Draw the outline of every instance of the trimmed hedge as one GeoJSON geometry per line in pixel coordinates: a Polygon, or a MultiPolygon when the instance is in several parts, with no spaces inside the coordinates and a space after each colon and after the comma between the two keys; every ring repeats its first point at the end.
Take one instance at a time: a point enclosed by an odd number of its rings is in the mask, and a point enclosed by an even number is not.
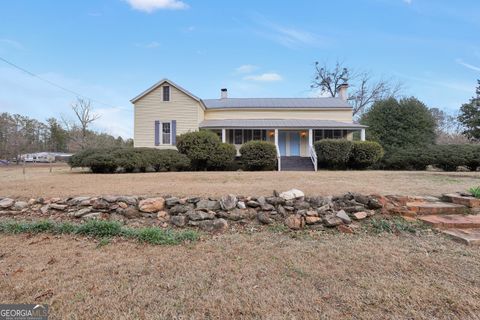
{"type": "Polygon", "coordinates": [[[314,145],[320,167],[339,169],[353,168],[362,169],[369,167],[375,164],[383,157],[384,153],[383,149],[379,143],[371,141],[351,141],[343,139],[325,139],[317,142],[314,145]]]}
{"type": "Polygon", "coordinates": [[[380,166],[382,169],[401,170],[425,170],[429,164],[437,167],[446,171],[456,171],[457,167],[462,166],[474,171],[480,166],[480,145],[433,145],[423,148],[397,149],[386,154],[380,166]]]}
{"type": "Polygon", "coordinates": [[[229,167],[235,159],[236,153],[235,146],[222,143],[217,134],[211,131],[205,130],[185,133],[177,137],[177,143],[176,145],[179,152],[187,156],[191,162],[191,166],[193,170],[220,170],[229,167]]]}
{"type": "Polygon", "coordinates": [[[245,169],[248,170],[258,171],[265,170],[273,170],[276,168],[277,154],[275,145],[273,143],[265,141],[249,141],[241,146],[240,151],[241,156],[241,160],[245,169]]]}
{"type": "Polygon", "coordinates": [[[88,149],[77,153],[68,160],[71,167],[89,167],[93,173],[112,173],[120,169],[126,172],[133,172],[137,170],[143,172],[150,168],[156,171],[179,171],[188,169],[190,165],[189,159],[184,155],[179,153],[175,150],[163,150],[148,148],[118,148],[114,149],[88,149]]]}

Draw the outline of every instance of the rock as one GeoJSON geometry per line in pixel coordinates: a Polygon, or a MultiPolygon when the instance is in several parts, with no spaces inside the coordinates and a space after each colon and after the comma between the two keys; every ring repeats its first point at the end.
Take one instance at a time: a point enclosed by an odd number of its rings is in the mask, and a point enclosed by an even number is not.
{"type": "Polygon", "coordinates": [[[28,207],[29,206],[32,206],[36,204],[37,203],[36,199],[32,198],[27,202],[28,207]]]}
{"type": "Polygon", "coordinates": [[[119,197],[117,196],[108,195],[106,196],[102,196],[102,199],[110,203],[112,203],[117,202],[119,197]]]}
{"type": "Polygon", "coordinates": [[[214,219],[215,217],[215,212],[211,211],[206,212],[199,210],[194,211],[192,210],[187,213],[189,220],[197,221],[200,220],[207,220],[214,219]]]}
{"type": "Polygon", "coordinates": [[[124,202],[130,205],[136,205],[137,203],[138,198],[133,196],[119,196],[117,199],[118,202],[124,202]]]}
{"type": "Polygon", "coordinates": [[[201,198],[199,197],[189,197],[185,200],[189,203],[193,203],[195,204],[201,200],[201,198]]]}
{"type": "Polygon", "coordinates": [[[90,206],[91,204],[91,200],[85,200],[81,202],[77,205],[80,206],[90,206]]]}
{"type": "Polygon", "coordinates": [[[265,203],[261,205],[261,209],[264,211],[271,211],[275,209],[276,208],[272,205],[267,203],[265,203]]]}
{"type": "Polygon", "coordinates": [[[160,219],[166,219],[168,216],[168,212],[164,211],[159,211],[157,214],[157,218],[160,219]]]}
{"type": "Polygon", "coordinates": [[[286,209],[281,205],[278,205],[276,209],[279,215],[284,218],[285,216],[286,218],[287,213],[286,209]]]}
{"type": "Polygon", "coordinates": [[[304,193],[301,191],[297,189],[291,189],[291,190],[280,193],[280,195],[279,196],[286,200],[298,199],[304,197],[304,193]]]}
{"type": "Polygon", "coordinates": [[[343,223],[347,224],[351,223],[351,219],[348,215],[344,210],[341,210],[336,213],[336,217],[340,218],[341,219],[343,223]]]}
{"type": "Polygon", "coordinates": [[[363,211],[359,212],[357,212],[353,214],[353,216],[355,220],[361,220],[365,219],[368,215],[367,212],[363,211]]]}
{"type": "Polygon", "coordinates": [[[177,215],[179,216],[171,216],[170,219],[171,224],[178,227],[183,227],[186,225],[187,221],[187,217],[185,216],[177,215]]]}
{"type": "Polygon", "coordinates": [[[132,219],[141,217],[141,214],[139,210],[132,206],[129,207],[125,209],[122,209],[118,212],[127,218],[132,219]]]}
{"type": "Polygon", "coordinates": [[[60,210],[58,211],[63,211],[69,206],[60,204],[54,203],[53,203],[49,205],[51,209],[60,210]]]}
{"type": "Polygon", "coordinates": [[[220,219],[211,220],[207,220],[201,221],[198,223],[198,227],[204,231],[211,232],[225,232],[228,228],[228,222],[224,219],[220,218],[220,219]]]}
{"type": "Polygon", "coordinates": [[[361,194],[354,194],[354,200],[359,203],[364,205],[368,205],[369,201],[369,197],[366,196],[361,194]]]}
{"type": "Polygon", "coordinates": [[[251,200],[247,202],[247,206],[253,208],[255,208],[260,207],[260,203],[259,203],[256,201],[251,200]]]}
{"type": "Polygon", "coordinates": [[[276,206],[277,205],[281,205],[285,203],[285,199],[281,197],[277,196],[272,196],[274,197],[269,197],[265,198],[265,201],[269,204],[276,206]]]}
{"type": "Polygon", "coordinates": [[[14,200],[10,198],[5,198],[1,200],[0,201],[0,209],[5,209],[9,208],[14,205],[14,200]]]}
{"type": "Polygon", "coordinates": [[[261,211],[257,213],[257,218],[260,223],[265,224],[267,225],[272,223],[272,218],[271,220],[269,213],[267,212],[261,211]]]}
{"type": "Polygon", "coordinates": [[[322,220],[323,224],[328,227],[335,227],[339,225],[343,224],[343,221],[338,217],[332,214],[328,214],[330,215],[325,215],[322,220]]]}
{"type": "Polygon", "coordinates": [[[357,205],[357,206],[344,207],[343,210],[349,213],[351,213],[363,211],[365,210],[365,207],[361,205],[357,205]]]}
{"type": "Polygon", "coordinates": [[[102,209],[108,209],[110,204],[106,201],[102,199],[95,199],[92,204],[92,208],[97,210],[102,209]]]}
{"type": "Polygon", "coordinates": [[[87,201],[89,202],[90,201],[90,197],[82,196],[81,197],[77,197],[73,198],[69,201],[72,205],[80,205],[82,202],[87,201]]]}
{"type": "Polygon", "coordinates": [[[305,219],[306,224],[310,225],[315,224],[321,221],[322,219],[320,217],[316,216],[306,216],[305,219]]]}
{"type": "Polygon", "coordinates": [[[117,203],[119,207],[124,209],[128,207],[128,204],[124,202],[119,202],[117,203]]]}
{"type": "Polygon", "coordinates": [[[354,231],[350,226],[344,225],[339,225],[338,227],[337,225],[337,230],[342,233],[346,233],[350,234],[354,233],[354,231]]]}
{"type": "Polygon", "coordinates": [[[246,205],[244,201],[238,201],[237,206],[239,209],[246,209],[246,205]]]}
{"type": "Polygon", "coordinates": [[[305,222],[304,218],[300,215],[289,215],[285,220],[285,222],[286,226],[293,230],[299,230],[303,228],[305,224],[305,222]]]}
{"type": "Polygon", "coordinates": [[[221,211],[217,213],[218,217],[219,217],[234,221],[238,221],[243,219],[247,217],[247,210],[243,209],[235,209],[227,212],[221,211]]]}
{"type": "Polygon", "coordinates": [[[220,209],[220,205],[219,201],[215,200],[211,200],[203,199],[199,201],[196,204],[197,209],[202,209],[216,211],[220,209]]]}
{"type": "Polygon", "coordinates": [[[318,216],[318,212],[314,210],[308,210],[307,212],[306,210],[306,215],[309,216],[313,216],[317,217],[318,216]]]}
{"type": "Polygon", "coordinates": [[[306,210],[310,208],[311,207],[310,203],[309,203],[305,201],[300,201],[296,202],[294,206],[296,208],[294,209],[301,210],[306,210]]]}
{"type": "Polygon", "coordinates": [[[124,223],[125,221],[125,217],[121,215],[114,212],[114,213],[109,214],[108,218],[109,220],[118,221],[124,223]]]}
{"type": "Polygon", "coordinates": [[[368,206],[367,204],[368,209],[377,210],[377,209],[381,209],[383,207],[381,203],[375,198],[371,197],[368,202],[368,206]]]}
{"type": "Polygon", "coordinates": [[[13,210],[18,211],[22,211],[24,209],[28,207],[28,203],[24,201],[16,201],[13,207],[13,210]]]}
{"type": "Polygon", "coordinates": [[[47,204],[45,205],[40,208],[40,212],[43,214],[47,214],[50,206],[51,205],[47,204]]]}
{"type": "Polygon", "coordinates": [[[140,201],[138,205],[139,210],[143,212],[150,213],[154,213],[160,211],[162,211],[165,207],[165,201],[166,200],[161,197],[158,197],[154,198],[148,198],[140,201]]]}
{"type": "Polygon", "coordinates": [[[185,205],[179,204],[169,209],[169,213],[172,215],[176,215],[180,214],[185,213],[192,209],[193,205],[185,205]]]}
{"type": "Polygon", "coordinates": [[[52,203],[56,203],[62,200],[62,199],[58,197],[54,197],[50,199],[49,202],[52,203]]]}
{"type": "Polygon", "coordinates": [[[85,220],[92,219],[98,219],[100,218],[102,213],[100,212],[92,212],[82,216],[82,219],[87,219],[85,220]]]}
{"type": "Polygon", "coordinates": [[[76,218],[79,218],[91,212],[91,208],[85,208],[81,209],[77,211],[71,213],[70,215],[71,215],[76,218]]]}
{"type": "Polygon", "coordinates": [[[169,208],[174,206],[178,204],[180,204],[180,199],[176,197],[171,197],[166,199],[165,198],[165,203],[168,208],[169,206],[169,208]]]}
{"type": "Polygon", "coordinates": [[[224,210],[228,210],[226,211],[233,209],[237,206],[237,203],[238,201],[236,196],[232,194],[228,194],[230,195],[224,196],[222,197],[220,201],[220,207],[224,210]]]}

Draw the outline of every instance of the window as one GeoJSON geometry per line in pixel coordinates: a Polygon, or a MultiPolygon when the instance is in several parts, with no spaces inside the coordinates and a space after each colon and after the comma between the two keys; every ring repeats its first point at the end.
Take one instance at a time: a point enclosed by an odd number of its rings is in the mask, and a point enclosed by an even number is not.
{"type": "Polygon", "coordinates": [[[343,138],[343,130],[334,130],[333,137],[334,135],[334,139],[339,139],[343,138]]]}
{"type": "Polygon", "coordinates": [[[314,130],[314,134],[313,141],[315,142],[323,139],[323,130],[314,130]]]}
{"type": "Polygon", "coordinates": [[[169,122],[163,122],[162,125],[162,144],[171,144],[171,123],[169,122]]]}
{"type": "Polygon", "coordinates": [[[324,130],[324,139],[333,139],[334,135],[333,134],[333,130],[324,130]]]}
{"type": "Polygon", "coordinates": [[[170,101],[170,86],[163,86],[163,101],[170,101]]]}
{"type": "Polygon", "coordinates": [[[241,144],[243,143],[243,139],[242,130],[234,130],[234,144],[241,144]]]}

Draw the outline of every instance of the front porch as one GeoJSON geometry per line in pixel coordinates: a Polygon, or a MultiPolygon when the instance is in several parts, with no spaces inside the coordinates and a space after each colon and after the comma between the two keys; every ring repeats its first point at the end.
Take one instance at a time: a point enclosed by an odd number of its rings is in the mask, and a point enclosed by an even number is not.
{"type": "Polygon", "coordinates": [[[300,162],[305,163],[305,159],[310,158],[314,170],[317,171],[317,156],[313,146],[315,142],[324,139],[343,139],[354,140],[355,136],[360,140],[365,141],[365,126],[351,123],[346,123],[334,121],[312,120],[206,120],[201,123],[201,129],[208,129],[217,133],[224,143],[234,144],[238,151],[243,143],[253,140],[257,140],[268,141],[274,143],[277,149],[278,164],[278,171],[288,170],[287,166],[282,167],[282,161],[285,165],[292,164],[292,169],[304,168],[305,164],[300,166],[300,162]],[[356,131],[360,134],[355,135],[356,131]]]}

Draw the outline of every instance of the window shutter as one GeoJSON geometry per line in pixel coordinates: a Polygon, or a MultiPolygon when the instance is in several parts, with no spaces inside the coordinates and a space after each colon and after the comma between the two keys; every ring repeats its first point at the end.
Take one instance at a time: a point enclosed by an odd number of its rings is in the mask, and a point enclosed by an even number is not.
{"type": "Polygon", "coordinates": [[[160,121],[158,120],[156,120],[154,126],[154,132],[155,146],[158,146],[160,143],[160,121]]]}
{"type": "Polygon", "coordinates": [[[172,120],[171,123],[171,130],[172,140],[171,138],[172,145],[176,145],[176,120],[172,120]]]}

